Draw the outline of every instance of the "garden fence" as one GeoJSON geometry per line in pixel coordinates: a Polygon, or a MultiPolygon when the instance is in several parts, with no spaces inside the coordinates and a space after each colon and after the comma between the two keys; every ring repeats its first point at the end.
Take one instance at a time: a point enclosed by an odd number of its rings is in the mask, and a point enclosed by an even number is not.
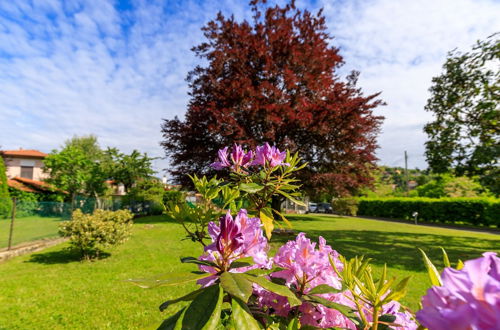
{"type": "Polygon", "coordinates": [[[161,214],[163,210],[163,206],[148,201],[142,202],[124,202],[119,200],[87,198],[77,197],[73,203],[68,202],[40,201],[16,198],[0,199],[0,251],[7,249],[7,250],[36,241],[55,238],[59,236],[59,226],[62,221],[70,220],[72,211],[79,209],[85,213],[91,213],[96,209],[115,210],[124,209],[128,209],[136,216],[143,216],[148,215],[161,214]]]}

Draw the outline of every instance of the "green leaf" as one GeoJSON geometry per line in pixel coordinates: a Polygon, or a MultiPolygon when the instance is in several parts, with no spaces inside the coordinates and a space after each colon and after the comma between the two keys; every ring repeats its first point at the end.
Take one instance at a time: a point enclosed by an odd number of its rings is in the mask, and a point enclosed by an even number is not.
{"type": "Polygon", "coordinates": [[[142,288],[152,288],[156,287],[165,286],[177,285],[186,283],[198,280],[205,277],[210,276],[210,274],[204,273],[198,274],[200,273],[188,272],[184,272],[180,273],[170,273],[159,275],[153,278],[131,279],[125,280],[142,288]]]}
{"type": "Polygon", "coordinates": [[[296,317],[297,318],[293,318],[289,323],[287,327],[287,330],[299,330],[300,328],[300,323],[298,318],[296,317]]]}
{"type": "Polygon", "coordinates": [[[358,324],[356,319],[354,319],[358,316],[356,315],[354,310],[351,307],[336,303],[321,297],[316,296],[312,295],[306,295],[309,300],[313,302],[318,303],[326,307],[334,309],[338,311],[348,318],[356,324],[358,324]]]}
{"type": "Polygon", "coordinates": [[[444,248],[442,247],[439,248],[442,250],[443,256],[443,262],[445,267],[451,267],[451,265],[447,254],[444,248]]]}
{"type": "Polygon", "coordinates": [[[242,274],[250,281],[259,285],[265,289],[287,298],[289,302],[292,307],[296,306],[301,305],[302,302],[296,296],[287,286],[280,285],[273,283],[264,277],[257,277],[246,274],[242,274]]]}
{"type": "Polygon", "coordinates": [[[241,183],[240,185],[240,189],[248,193],[254,193],[258,192],[264,188],[264,186],[258,184],[253,182],[249,183],[241,183]]]}
{"type": "Polygon", "coordinates": [[[441,281],[439,273],[436,268],[427,256],[423,250],[419,248],[419,249],[422,254],[424,261],[425,266],[428,272],[428,275],[432,285],[435,286],[441,286],[441,281]]]}
{"type": "Polygon", "coordinates": [[[338,293],[342,291],[343,290],[336,289],[328,285],[324,284],[320,284],[309,291],[308,294],[321,294],[338,293]]]}
{"type": "Polygon", "coordinates": [[[228,293],[232,296],[237,298],[241,300],[246,303],[251,295],[252,293],[252,284],[243,274],[239,273],[223,272],[220,276],[220,283],[222,288],[228,293]]]}
{"type": "Polygon", "coordinates": [[[171,330],[175,329],[175,326],[178,321],[183,315],[184,311],[185,313],[185,308],[183,308],[175,314],[167,319],[165,319],[157,329],[158,330],[171,330]]]}
{"type": "Polygon", "coordinates": [[[294,203],[301,206],[306,207],[308,206],[303,202],[293,197],[289,194],[281,190],[279,190],[276,192],[282,195],[294,203]]]}
{"type": "Polygon", "coordinates": [[[215,263],[207,261],[201,260],[196,259],[198,258],[192,257],[183,257],[179,260],[183,263],[192,263],[201,265],[205,265],[215,267],[216,265],[215,263]]]}
{"type": "Polygon", "coordinates": [[[223,295],[223,291],[219,285],[214,285],[206,288],[196,297],[186,309],[180,325],[177,321],[176,328],[181,325],[183,329],[194,329],[213,330],[217,328],[220,322],[220,318],[222,307],[223,295]]]}
{"type": "Polygon", "coordinates": [[[181,297],[174,299],[166,301],[159,306],[160,311],[162,311],[162,312],[172,304],[182,301],[191,301],[199,295],[204,289],[205,288],[200,288],[200,289],[193,291],[181,297]]]}
{"type": "Polygon", "coordinates": [[[246,304],[239,299],[235,297],[232,301],[232,319],[235,329],[242,330],[254,330],[261,329],[261,327],[257,321],[253,316],[248,308],[246,304]]]}

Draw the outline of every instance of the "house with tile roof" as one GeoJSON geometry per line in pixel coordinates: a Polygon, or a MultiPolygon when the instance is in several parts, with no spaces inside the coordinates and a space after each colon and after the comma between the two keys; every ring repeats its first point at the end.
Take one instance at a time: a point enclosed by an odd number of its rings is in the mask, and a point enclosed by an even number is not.
{"type": "Polygon", "coordinates": [[[17,150],[6,150],[0,151],[0,156],[4,157],[4,161],[6,168],[6,173],[9,187],[28,192],[41,192],[52,191],[51,187],[43,181],[48,178],[48,174],[43,171],[43,159],[48,155],[37,150],[21,148],[17,150]]]}

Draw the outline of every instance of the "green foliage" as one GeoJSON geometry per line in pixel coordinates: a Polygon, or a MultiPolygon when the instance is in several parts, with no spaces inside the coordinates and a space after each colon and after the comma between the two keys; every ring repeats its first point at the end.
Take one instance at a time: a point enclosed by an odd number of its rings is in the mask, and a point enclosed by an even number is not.
{"type": "Polygon", "coordinates": [[[8,217],[10,214],[12,206],[12,201],[11,201],[8,187],[7,182],[6,170],[4,162],[3,157],[0,156],[0,218],[8,217]]]}
{"type": "Polygon", "coordinates": [[[164,205],[166,205],[171,202],[176,203],[181,203],[185,201],[186,193],[178,190],[166,190],[163,195],[163,201],[164,205]]]}
{"type": "Polygon", "coordinates": [[[359,204],[358,215],[381,217],[400,219],[411,219],[413,212],[418,212],[418,219],[426,221],[447,222],[461,222],[474,225],[495,225],[500,227],[500,200],[493,198],[445,198],[437,199],[418,197],[420,198],[397,198],[371,199],[363,198],[359,199],[359,204]]]}
{"type": "Polygon", "coordinates": [[[32,192],[27,192],[15,189],[9,187],[9,192],[11,196],[16,198],[16,217],[24,217],[36,214],[36,213],[39,208],[39,200],[40,194],[30,193],[32,192]]]}
{"type": "Polygon", "coordinates": [[[498,160],[500,156],[500,113],[498,106],[500,99],[498,88],[500,81],[500,75],[498,63],[500,59],[500,34],[496,33],[484,41],[479,41],[470,52],[462,53],[455,51],[450,52],[443,67],[444,73],[432,79],[431,97],[428,101],[425,109],[434,114],[435,120],[423,127],[429,138],[426,144],[426,156],[430,167],[434,172],[443,173],[454,170],[458,176],[466,175],[470,176],[479,175],[485,179],[484,183],[491,183],[490,189],[496,193],[500,193],[498,182],[494,184],[490,180],[493,173],[499,173],[498,160]]]}
{"type": "Polygon", "coordinates": [[[104,153],[102,164],[105,173],[116,182],[122,183],[124,186],[127,193],[137,181],[150,179],[154,172],[152,168],[152,161],[155,159],[148,157],[146,153],[142,154],[138,150],[133,150],[130,155],[119,152],[116,148],[108,148],[104,153]]]}
{"type": "Polygon", "coordinates": [[[356,216],[358,211],[358,199],[353,197],[343,197],[341,198],[336,198],[332,199],[332,207],[335,213],[337,213],[341,215],[356,216]]]}
{"type": "Polygon", "coordinates": [[[456,177],[449,174],[436,175],[431,181],[430,181],[423,185],[416,188],[417,195],[421,197],[437,198],[446,197],[478,197],[487,194],[487,189],[481,186],[481,184],[468,177],[456,177]]]}
{"type": "Polygon", "coordinates": [[[79,251],[84,259],[89,259],[98,255],[101,248],[122,243],[130,236],[133,215],[129,211],[125,210],[113,211],[95,210],[93,214],[84,214],[79,209],[73,212],[72,220],[60,223],[60,235],[64,237],[69,237],[71,245],[79,251]]]}
{"type": "Polygon", "coordinates": [[[147,180],[140,180],[129,190],[128,194],[123,197],[123,202],[124,206],[128,205],[132,205],[135,203],[143,203],[149,206],[149,211],[146,213],[150,215],[155,215],[162,214],[165,209],[163,199],[165,191],[162,183],[157,180],[153,179],[147,180]]]}

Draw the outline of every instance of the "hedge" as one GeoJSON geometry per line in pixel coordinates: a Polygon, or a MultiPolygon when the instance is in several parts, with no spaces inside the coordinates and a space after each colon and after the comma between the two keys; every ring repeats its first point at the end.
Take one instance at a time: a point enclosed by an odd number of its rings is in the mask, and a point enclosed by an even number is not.
{"type": "Polygon", "coordinates": [[[440,222],[444,223],[451,222],[461,222],[474,225],[494,225],[500,228],[500,199],[488,198],[442,198],[438,199],[421,197],[419,198],[386,198],[382,199],[360,198],[358,208],[358,215],[399,219],[412,219],[413,212],[418,212],[418,219],[423,221],[440,222]]]}

